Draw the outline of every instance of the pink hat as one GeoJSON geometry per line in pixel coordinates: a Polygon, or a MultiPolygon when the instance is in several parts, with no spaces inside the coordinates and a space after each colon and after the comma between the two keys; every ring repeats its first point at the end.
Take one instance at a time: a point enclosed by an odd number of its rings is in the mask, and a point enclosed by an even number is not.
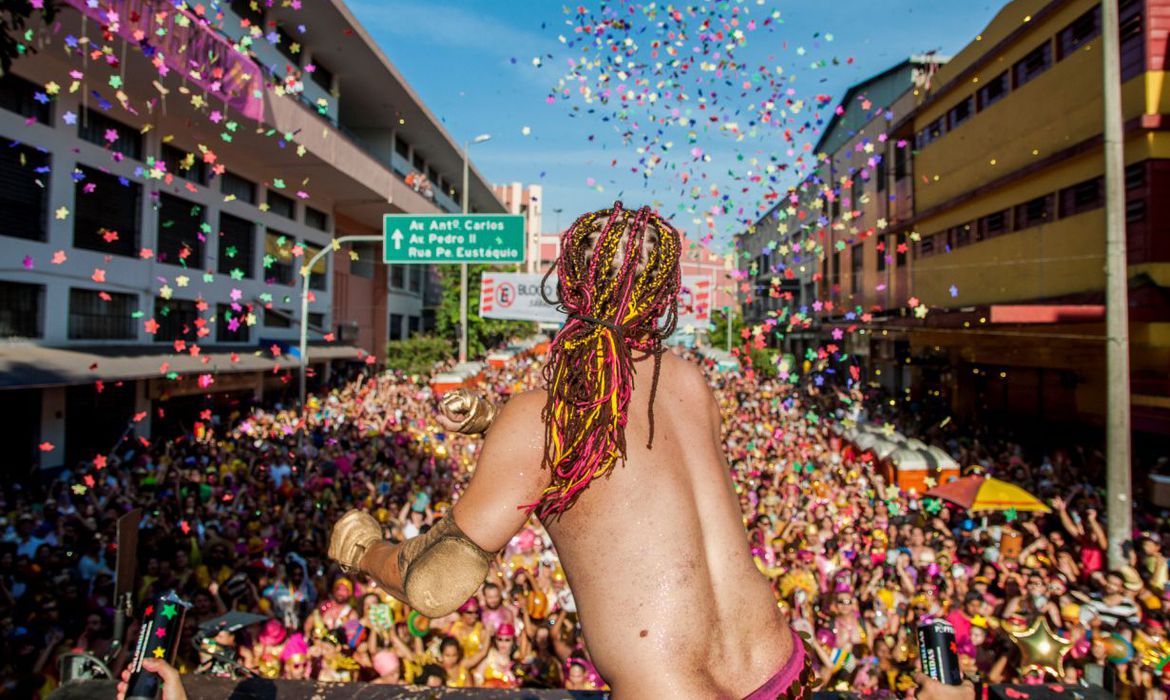
{"type": "Polygon", "coordinates": [[[289,637],[281,654],[281,660],[286,660],[291,657],[301,655],[306,655],[308,652],[308,647],[306,642],[302,633],[299,632],[289,637]]]}
{"type": "Polygon", "coordinates": [[[381,650],[375,654],[372,661],[375,672],[380,676],[384,676],[400,668],[400,661],[398,656],[393,652],[386,650],[381,650]]]}
{"type": "Polygon", "coordinates": [[[513,625],[505,622],[498,627],[496,634],[497,637],[515,637],[515,629],[513,625]]]}
{"type": "Polygon", "coordinates": [[[287,630],[279,620],[275,619],[270,619],[265,622],[262,632],[259,636],[259,640],[262,644],[273,646],[278,645],[285,641],[287,634],[287,630]]]}
{"type": "Polygon", "coordinates": [[[471,611],[479,613],[479,605],[477,600],[473,595],[459,607],[458,612],[461,613],[471,611]]]}

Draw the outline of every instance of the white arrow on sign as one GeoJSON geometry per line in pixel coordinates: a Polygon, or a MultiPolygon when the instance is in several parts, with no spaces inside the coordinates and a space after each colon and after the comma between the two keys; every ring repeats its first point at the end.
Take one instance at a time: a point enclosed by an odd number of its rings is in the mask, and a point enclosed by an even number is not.
{"type": "Polygon", "coordinates": [[[392,241],[394,242],[394,246],[396,250],[401,249],[401,243],[404,237],[400,229],[395,229],[391,236],[392,241]]]}

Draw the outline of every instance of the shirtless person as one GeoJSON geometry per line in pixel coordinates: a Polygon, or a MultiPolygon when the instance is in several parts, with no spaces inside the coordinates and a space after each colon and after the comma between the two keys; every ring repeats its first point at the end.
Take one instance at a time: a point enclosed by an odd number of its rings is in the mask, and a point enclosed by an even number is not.
{"type": "Polygon", "coordinates": [[[680,234],[648,208],[632,212],[615,207],[583,216],[563,235],[557,292],[569,319],[554,341],[545,373],[548,388],[513,396],[492,420],[493,409],[481,400],[445,400],[442,424],[472,432],[491,426],[471,482],[448,516],[426,534],[398,545],[383,541],[378,521],[362,511],[350,511],[334,526],[329,555],[344,566],[361,569],[426,616],[440,617],[458,608],[483,583],[490,561],[525,524],[531,512],[539,516],[552,538],[572,590],[593,662],[613,690],[612,698],[774,698],[809,694],[810,667],[803,646],[779,611],[768,582],[753,563],[737,497],[722,450],[720,409],[699,367],[663,350],[661,342],[674,330],[679,283],[680,234]]]}

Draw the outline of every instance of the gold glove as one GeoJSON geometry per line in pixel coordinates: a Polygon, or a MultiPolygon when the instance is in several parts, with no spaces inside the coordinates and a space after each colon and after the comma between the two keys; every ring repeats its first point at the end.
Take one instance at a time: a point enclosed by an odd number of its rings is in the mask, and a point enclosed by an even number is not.
{"type": "Polygon", "coordinates": [[[465,416],[456,428],[458,432],[470,435],[480,434],[487,431],[494,419],[497,412],[497,407],[487,400],[464,389],[457,389],[446,393],[441,400],[441,406],[445,415],[453,421],[458,420],[458,416],[465,416]]]}

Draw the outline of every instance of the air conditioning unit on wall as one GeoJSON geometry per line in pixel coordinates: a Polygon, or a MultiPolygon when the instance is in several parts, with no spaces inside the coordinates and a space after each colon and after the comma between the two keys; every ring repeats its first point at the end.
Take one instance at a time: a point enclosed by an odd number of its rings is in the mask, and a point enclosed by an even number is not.
{"type": "Polygon", "coordinates": [[[346,321],[338,324],[337,329],[337,339],[339,343],[352,343],[357,342],[359,331],[359,324],[355,321],[346,321]]]}

